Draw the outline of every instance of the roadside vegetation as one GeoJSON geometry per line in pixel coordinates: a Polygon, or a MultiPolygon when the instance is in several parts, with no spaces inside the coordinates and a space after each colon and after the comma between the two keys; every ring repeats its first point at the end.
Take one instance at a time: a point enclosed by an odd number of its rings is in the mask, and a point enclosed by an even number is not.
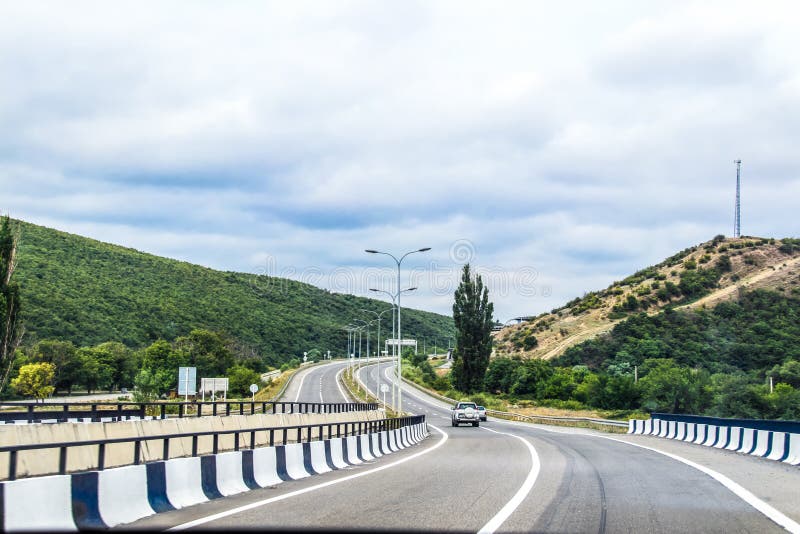
{"type": "MultiPolygon", "coordinates": [[[[254,273],[223,272],[184,262],[161,257],[19,221],[11,221],[18,236],[16,281],[22,305],[20,318],[25,322],[25,342],[29,347],[41,340],[57,340],[71,343],[78,347],[94,347],[113,340],[137,352],[160,340],[172,343],[196,330],[206,330],[218,333],[239,347],[233,352],[253,352],[270,367],[278,368],[288,361],[314,349],[325,352],[346,346],[347,333],[340,327],[364,309],[381,312],[390,306],[377,300],[335,293],[307,284],[273,276],[264,266],[253,266],[254,273]]],[[[452,320],[446,316],[410,309],[403,309],[403,329],[410,337],[446,339],[452,335],[452,320]]]]}
{"type": "MultiPolygon", "coordinates": [[[[254,383],[262,387],[270,385],[261,380],[262,373],[274,370],[267,364],[266,359],[242,347],[220,333],[202,329],[196,329],[172,342],[158,340],[146,347],[137,350],[117,342],[107,342],[92,346],[77,347],[68,341],[44,340],[18,350],[12,375],[12,387],[3,392],[3,398],[14,398],[14,394],[26,397],[44,398],[52,394],[70,395],[75,391],[94,393],[119,391],[124,388],[132,391],[135,401],[142,402],[168,398],[176,395],[179,366],[197,366],[198,388],[200,377],[227,377],[229,381],[228,398],[250,398],[249,386],[254,383]],[[49,375],[43,373],[43,363],[53,370],[49,375]],[[33,387],[34,379],[42,382],[42,387],[33,387]],[[48,386],[52,389],[41,389],[48,386]]],[[[284,374],[300,366],[302,360],[294,358],[280,366],[284,374]]],[[[321,358],[321,352],[309,353],[309,362],[321,358]]]]}
{"type": "Polygon", "coordinates": [[[434,368],[424,356],[407,356],[404,374],[406,378],[451,398],[468,399],[493,409],[523,413],[529,408],[542,414],[546,408],[564,414],[591,413],[602,417],[623,418],[649,412],[702,414],[723,417],[781,419],[800,420],[800,300],[764,289],[741,294],[738,301],[723,302],[708,310],[667,310],[656,315],[636,314],[614,327],[611,332],[568,349],[564,355],[554,360],[529,359],[518,355],[493,358],[487,367],[480,393],[466,392],[456,388],[446,374],[434,368]]]}

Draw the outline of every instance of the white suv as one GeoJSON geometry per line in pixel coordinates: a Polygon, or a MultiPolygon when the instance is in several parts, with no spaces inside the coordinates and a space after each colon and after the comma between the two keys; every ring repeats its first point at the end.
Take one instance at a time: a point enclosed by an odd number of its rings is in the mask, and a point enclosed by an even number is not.
{"type": "Polygon", "coordinates": [[[453,426],[457,426],[462,423],[470,423],[475,427],[479,426],[479,414],[477,405],[472,402],[458,402],[452,409],[451,422],[453,426]]]}

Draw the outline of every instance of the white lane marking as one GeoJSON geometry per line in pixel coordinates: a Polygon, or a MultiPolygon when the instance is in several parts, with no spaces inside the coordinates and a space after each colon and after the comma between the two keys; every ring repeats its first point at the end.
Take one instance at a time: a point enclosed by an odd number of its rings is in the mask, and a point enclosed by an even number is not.
{"type": "Polygon", "coordinates": [[[592,436],[637,447],[658,453],[683,463],[704,473],[716,480],[745,502],[750,505],[771,520],[788,531],[796,534],[800,534],[800,524],[788,517],[778,510],[760,499],[752,493],[740,485],[724,475],[709,468],[677,455],[668,452],[638,444],[632,443],[622,440],[605,436],[592,436]]]}
{"type": "Polygon", "coordinates": [[[349,402],[349,399],[345,393],[341,385],[340,380],[340,376],[345,369],[344,365],[338,372],[335,377],[335,381],[339,391],[344,401],[345,402],[349,402]]]}
{"type": "Polygon", "coordinates": [[[324,403],[323,396],[323,377],[320,377],[319,384],[319,391],[320,403],[324,403]]]}
{"type": "Polygon", "coordinates": [[[491,534],[495,532],[521,504],[530,492],[533,487],[541,469],[540,461],[537,452],[531,443],[523,437],[517,435],[481,427],[484,430],[498,434],[505,435],[518,439],[524,443],[528,449],[531,457],[532,466],[523,484],[510,500],[504,505],[502,509],[479,530],[477,534],[491,534]]]}
{"type": "Polygon", "coordinates": [[[309,371],[305,373],[304,373],[301,379],[296,396],[294,402],[298,402],[302,391],[302,387],[305,379],[308,374],[314,371],[309,371]]]}
{"type": "Polygon", "coordinates": [[[341,478],[284,494],[279,496],[266,499],[201,518],[171,527],[167,531],[176,531],[183,530],[204,524],[256,508],[328,487],[337,484],[375,473],[397,466],[431,452],[442,446],[448,440],[448,434],[439,428],[433,425],[428,425],[443,436],[436,444],[429,448],[391,463],[341,478]]]}
{"type": "Polygon", "coordinates": [[[771,520],[793,534],[800,534],[800,524],[765,502],[737,483],[724,475],[709,468],[677,455],[658,449],[606,436],[594,434],[560,431],[539,426],[531,427],[529,424],[509,421],[497,421],[503,424],[518,426],[526,426],[544,431],[558,434],[605,439],[652,451],[664,455],[700,471],[711,477],[720,483],[741,499],[771,520]]]}

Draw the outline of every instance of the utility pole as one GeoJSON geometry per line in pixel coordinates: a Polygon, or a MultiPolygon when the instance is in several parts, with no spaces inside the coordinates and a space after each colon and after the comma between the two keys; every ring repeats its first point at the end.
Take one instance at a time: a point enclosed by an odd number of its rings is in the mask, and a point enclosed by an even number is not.
{"type": "Polygon", "coordinates": [[[739,159],[733,161],[736,165],[736,189],[735,210],[734,233],[734,237],[737,238],[741,237],[740,203],[740,177],[741,165],[742,161],[739,159]]]}

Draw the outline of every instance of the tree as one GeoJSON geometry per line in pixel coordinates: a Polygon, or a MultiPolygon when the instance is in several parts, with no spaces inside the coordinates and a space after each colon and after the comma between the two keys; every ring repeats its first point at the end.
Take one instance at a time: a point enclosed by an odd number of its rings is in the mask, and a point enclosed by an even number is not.
{"type": "Polygon", "coordinates": [[[643,405],[647,409],[651,411],[674,413],[701,413],[709,402],[707,384],[709,380],[706,373],[702,371],[679,366],[673,359],[666,358],[662,359],[649,359],[644,361],[643,372],[647,374],[640,381],[643,405]]]}
{"type": "Polygon", "coordinates": [[[16,264],[16,256],[17,238],[11,226],[10,217],[5,216],[0,227],[0,393],[4,389],[8,381],[10,373],[13,367],[16,351],[22,340],[24,330],[20,317],[20,307],[19,288],[12,280],[16,264]]]}
{"type": "Polygon", "coordinates": [[[109,384],[110,389],[119,389],[123,387],[128,387],[133,385],[134,377],[137,371],[136,366],[136,362],[133,351],[120,342],[106,342],[98,345],[93,349],[99,360],[111,369],[111,380],[109,384]]]}
{"type": "Polygon", "coordinates": [[[77,357],[81,363],[81,376],[80,383],[85,386],[89,394],[98,389],[105,389],[111,384],[113,377],[113,371],[112,367],[103,361],[101,353],[94,349],[84,347],[77,350],[77,357]]]}
{"type": "Polygon", "coordinates": [[[247,367],[240,365],[236,365],[228,369],[227,375],[229,379],[229,394],[241,397],[250,395],[249,386],[255,384],[261,387],[262,383],[260,374],[247,367]]]}
{"type": "Polygon", "coordinates": [[[44,362],[53,364],[55,368],[55,375],[54,384],[57,390],[66,390],[70,395],[74,385],[81,382],[82,375],[81,362],[77,355],[77,349],[70,341],[48,340],[41,340],[34,345],[30,351],[30,358],[32,362],[44,362]]]}
{"type": "Polygon", "coordinates": [[[503,357],[499,357],[491,361],[487,369],[484,379],[484,386],[485,390],[491,393],[509,393],[514,382],[514,372],[517,367],[521,365],[521,361],[503,357]]]}
{"type": "Polygon", "coordinates": [[[227,369],[234,365],[234,357],[225,338],[219,333],[204,329],[195,329],[190,332],[188,336],[178,338],[175,342],[176,349],[188,356],[187,362],[197,367],[198,375],[202,377],[223,377],[227,369]]]}
{"type": "Polygon", "coordinates": [[[54,390],[53,382],[55,377],[55,365],[45,362],[27,364],[20,367],[18,376],[11,381],[11,385],[20,395],[32,397],[40,400],[52,394],[54,390]]]}
{"type": "Polygon", "coordinates": [[[454,295],[453,316],[456,329],[456,345],[453,356],[454,362],[451,374],[454,386],[459,390],[469,393],[477,391],[482,388],[485,373],[488,366],[492,347],[491,331],[493,323],[493,305],[488,299],[488,288],[484,287],[480,274],[472,277],[469,264],[466,264],[463,269],[461,282],[454,295]]]}

